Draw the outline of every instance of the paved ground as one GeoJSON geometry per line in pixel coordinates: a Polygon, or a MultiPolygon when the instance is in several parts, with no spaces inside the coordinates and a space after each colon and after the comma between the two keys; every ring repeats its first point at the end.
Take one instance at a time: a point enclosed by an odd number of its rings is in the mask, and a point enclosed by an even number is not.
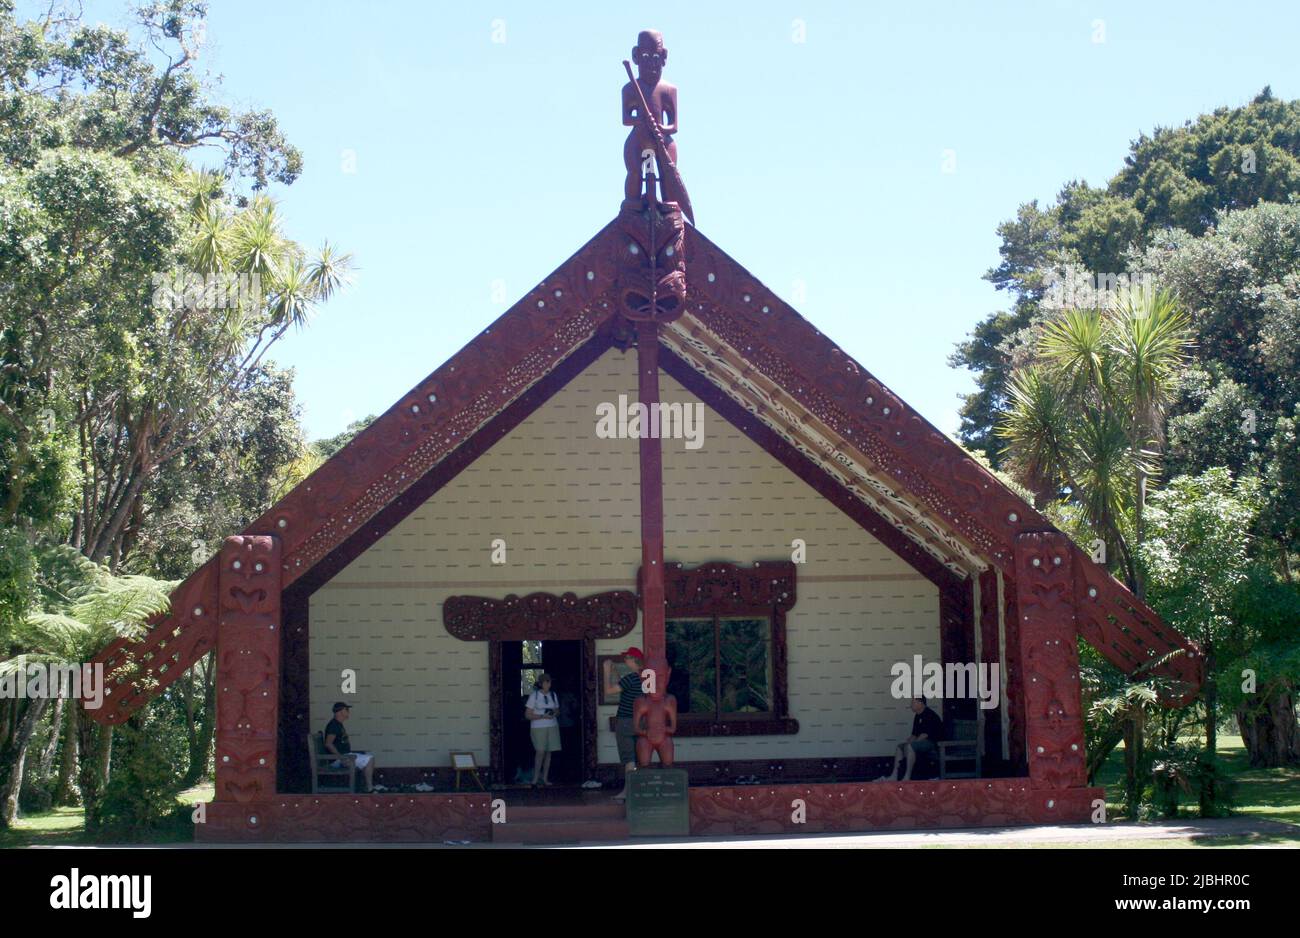
{"type": "Polygon", "coordinates": [[[988,828],[936,831],[714,838],[610,844],[578,844],[582,847],[606,846],[627,849],[668,846],[691,849],[732,848],[796,848],[803,849],[959,847],[1087,846],[1102,847],[1123,842],[1125,846],[1143,846],[1133,841],[1149,841],[1188,840],[1231,838],[1235,840],[1290,838],[1291,844],[1259,844],[1263,846],[1288,846],[1300,848],[1300,827],[1267,820],[1235,817],[1225,819],[1188,821],[1175,824],[1070,825],[1027,828],[988,828]]]}
{"type": "MultiPolygon", "coordinates": [[[[680,849],[838,849],[1074,847],[1157,847],[1200,846],[1300,848],[1300,826],[1241,816],[1232,818],[1160,824],[1071,825],[1047,827],[987,828],[931,831],[698,838],[685,839],[651,838],[615,843],[578,843],[555,845],[559,849],[652,849],[668,847],[680,849]]],[[[482,849],[496,849],[510,844],[422,844],[326,844],[264,845],[269,848],[315,846],[368,849],[451,847],[482,849]]],[[[169,844],[148,846],[142,844],[138,849],[223,849],[224,845],[169,844]]],[[[97,849],[82,846],[56,847],[52,846],[33,849],[97,849]]]]}

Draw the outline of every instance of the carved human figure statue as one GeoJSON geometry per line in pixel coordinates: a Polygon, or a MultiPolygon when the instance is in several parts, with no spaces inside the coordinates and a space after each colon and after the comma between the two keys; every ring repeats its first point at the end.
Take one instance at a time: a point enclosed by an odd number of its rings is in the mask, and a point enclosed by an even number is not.
{"type": "Polygon", "coordinates": [[[646,667],[653,672],[652,692],[636,699],[633,706],[633,726],[637,734],[636,746],[637,768],[644,768],[650,765],[654,753],[658,753],[662,767],[672,767],[674,759],[674,747],[672,737],[677,728],[677,703],[675,697],[665,692],[671,673],[671,669],[664,658],[660,656],[649,659],[646,667]]]}
{"type": "MultiPolygon", "coordinates": [[[[676,147],[673,137],[678,129],[677,88],[661,79],[668,54],[661,33],[652,29],[639,32],[631,57],[638,70],[637,83],[650,109],[650,117],[659,128],[665,142],[668,155],[675,165],[677,159],[676,147]]],[[[624,147],[624,158],[626,170],[625,199],[638,202],[642,194],[642,154],[646,149],[655,150],[654,136],[644,125],[640,112],[642,105],[633,82],[628,82],[622,88],[622,123],[631,128],[624,147]]],[[[659,173],[664,193],[664,202],[680,201],[670,180],[663,180],[664,172],[659,173]]]]}

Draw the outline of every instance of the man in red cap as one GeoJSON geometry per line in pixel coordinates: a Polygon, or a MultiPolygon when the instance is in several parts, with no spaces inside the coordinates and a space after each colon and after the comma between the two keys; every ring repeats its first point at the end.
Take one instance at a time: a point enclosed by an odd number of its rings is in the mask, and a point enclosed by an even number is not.
{"type": "Polygon", "coordinates": [[[607,663],[603,677],[606,695],[619,694],[619,703],[615,721],[615,730],[620,762],[624,768],[624,785],[622,790],[614,799],[618,801],[625,801],[627,790],[627,774],[636,769],[636,733],[633,720],[633,710],[635,702],[642,694],[641,673],[644,668],[644,654],[638,647],[630,647],[623,653],[624,663],[630,671],[614,682],[612,667],[607,663]]]}

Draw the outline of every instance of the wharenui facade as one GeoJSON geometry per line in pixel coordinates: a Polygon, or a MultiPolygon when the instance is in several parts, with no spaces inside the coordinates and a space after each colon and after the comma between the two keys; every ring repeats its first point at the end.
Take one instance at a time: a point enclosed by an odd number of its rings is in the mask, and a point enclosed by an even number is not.
{"type": "Polygon", "coordinates": [[[623,807],[610,800],[621,778],[608,664],[634,645],[666,689],[643,702],[649,727],[676,703],[671,747],[654,747],[687,773],[691,835],[1089,822],[1103,793],[1087,785],[1077,639],[1083,638],[1119,668],[1169,677],[1178,704],[1200,688],[1200,653],[1051,524],[693,226],[693,211],[675,164],[676,90],[660,79],[667,54],[657,33],[643,33],[632,55],[640,74],[623,88],[627,185],[618,214],[556,270],[176,588],[170,611],[139,644],[116,643],[102,654],[112,691],[93,719],[117,724],[210,651],[217,657],[216,794],[195,834],[203,841],[522,841],[544,818],[577,832],[617,834],[623,807]],[[878,783],[912,724],[910,673],[988,674],[982,690],[931,701],[951,733],[972,725],[979,770],[878,783]],[[314,792],[312,741],[339,700],[352,704],[351,745],[375,754],[377,793],[314,792]],[[532,756],[521,701],[544,668],[558,692],[563,749],[554,756],[552,781],[575,796],[529,807],[532,756]],[[453,753],[470,753],[487,791],[454,769],[453,753]]]}

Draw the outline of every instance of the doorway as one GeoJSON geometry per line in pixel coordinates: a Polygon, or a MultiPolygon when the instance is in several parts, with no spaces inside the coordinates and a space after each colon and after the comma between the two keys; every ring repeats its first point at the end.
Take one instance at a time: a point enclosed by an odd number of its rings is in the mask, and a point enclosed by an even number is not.
{"type": "Polygon", "coordinates": [[[525,712],[525,704],[541,673],[549,673],[554,681],[552,687],[559,699],[559,719],[562,750],[553,754],[549,776],[554,785],[580,785],[584,779],[587,753],[584,748],[586,742],[585,721],[593,716],[586,713],[584,686],[584,640],[524,640],[501,642],[501,712],[504,716],[502,730],[503,752],[503,779],[507,784],[531,780],[535,757],[525,712]]]}

